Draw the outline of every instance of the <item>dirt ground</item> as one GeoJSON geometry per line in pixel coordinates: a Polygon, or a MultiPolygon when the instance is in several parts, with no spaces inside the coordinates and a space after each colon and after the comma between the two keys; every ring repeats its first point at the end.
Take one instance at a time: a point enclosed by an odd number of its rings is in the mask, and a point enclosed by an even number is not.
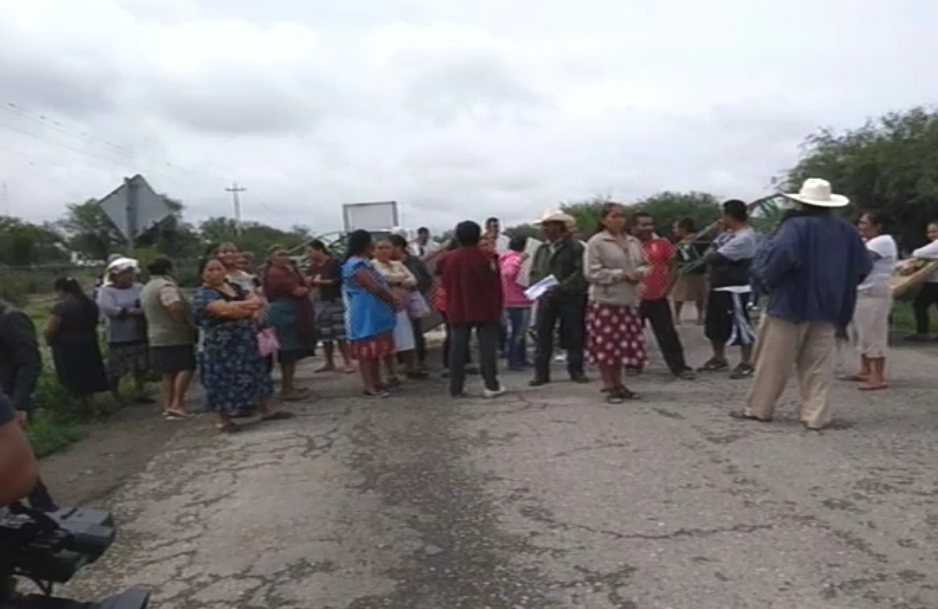
{"type": "Polygon", "coordinates": [[[108,420],[98,423],[90,435],[81,441],[42,460],[41,467],[43,479],[61,505],[77,505],[98,504],[123,485],[128,479],[144,469],[150,461],[174,435],[178,429],[178,423],[165,421],[160,414],[157,406],[129,406],[108,420]]]}

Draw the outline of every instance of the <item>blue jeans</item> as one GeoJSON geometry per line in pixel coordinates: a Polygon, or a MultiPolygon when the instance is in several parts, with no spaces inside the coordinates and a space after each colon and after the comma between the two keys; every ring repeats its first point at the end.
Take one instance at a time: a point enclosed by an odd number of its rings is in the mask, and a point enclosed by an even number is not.
{"type": "Polygon", "coordinates": [[[513,307],[505,309],[508,320],[508,342],[507,349],[508,363],[510,368],[522,368],[528,365],[526,349],[526,337],[530,322],[531,307],[513,307]]]}

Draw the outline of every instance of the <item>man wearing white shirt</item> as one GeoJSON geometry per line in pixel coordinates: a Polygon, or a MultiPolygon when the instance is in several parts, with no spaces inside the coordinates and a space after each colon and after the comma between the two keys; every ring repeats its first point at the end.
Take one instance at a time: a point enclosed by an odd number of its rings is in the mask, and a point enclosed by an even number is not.
{"type": "MultiPolygon", "coordinates": [[[[908,340],[919,341],[931,340],[929,313],[931,308],[938,304],[938,271],[924,282],[913,303],[916,327],[916,333],[910,336],[908,340]]],[[[938,260],[938,221],[929,223],[927,230],[928,244],[913,251],[911,257],[931,261],[938,260]]]]}
{"type": "Polygon", "coordinates": [[[411,253],[421,259],[430,254],[437,252],[441,246],[430,238],[430,230],[426,227],[420,227],[417,231],[417,238],[410,246],[411,253]]]}
{"type": "Polygon", "coordinates": [[[508,251],[509,247],[510,239],[500,232],[500,220],[495,217],[489,217],[485,223],[485,234],[486,238],[493,242],[497,253],[500,254],[508,251]]]}

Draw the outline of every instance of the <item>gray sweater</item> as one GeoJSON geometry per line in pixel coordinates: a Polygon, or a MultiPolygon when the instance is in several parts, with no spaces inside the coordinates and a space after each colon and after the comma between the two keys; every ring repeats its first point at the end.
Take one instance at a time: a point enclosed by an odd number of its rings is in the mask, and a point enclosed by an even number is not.
{"type": "Polygon", "coordinates": [[[125,343],[146,341],[146,328],[143,318],[126,316],[123,312],[127,309],[139,308],[139,300],[143,285],[135,282],[130,288],[119,289],[113,286],[103,286],[98,290],[97,303],[102,314],[106,317],[108,331],[107,338],[109,343],[125,343]]]}

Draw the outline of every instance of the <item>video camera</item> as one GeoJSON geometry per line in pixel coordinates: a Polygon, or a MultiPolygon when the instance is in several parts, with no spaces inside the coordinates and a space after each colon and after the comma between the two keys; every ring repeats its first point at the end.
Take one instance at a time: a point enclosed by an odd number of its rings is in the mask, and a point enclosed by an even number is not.
{"type": "Polygon", "coordinates": [[[0,609],[146,609],[149,604],[150,592],[138,589],[131,589],[98,602],[85,603],[52,596],[53,585],[68,582],[79,569],[98,560],[115,540],[116,531],[112,514],[106,511],[78,508],[66,508],[47,514],[16,504],[0,510],[0,609]],[[41,594],[21,594],[16,589],[16,577],[30,579],[40,588],[41,594]]]}

